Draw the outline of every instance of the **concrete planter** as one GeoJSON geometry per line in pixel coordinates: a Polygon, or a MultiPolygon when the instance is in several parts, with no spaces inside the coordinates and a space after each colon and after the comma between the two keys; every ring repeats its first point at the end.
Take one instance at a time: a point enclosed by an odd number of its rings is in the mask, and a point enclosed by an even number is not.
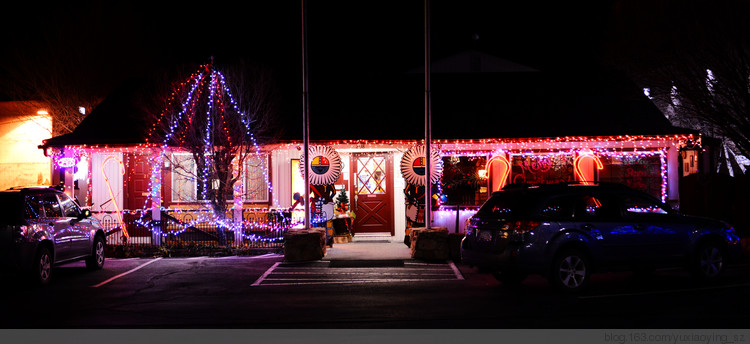
{"type": "Polygon", "coordinates": [[[323,258],[326,252],[325,233],[325,228],[314,228],[307,230],[290,230],[285,234],[284,253],[286,261],[304,261],[319,260],[323,258]]]}

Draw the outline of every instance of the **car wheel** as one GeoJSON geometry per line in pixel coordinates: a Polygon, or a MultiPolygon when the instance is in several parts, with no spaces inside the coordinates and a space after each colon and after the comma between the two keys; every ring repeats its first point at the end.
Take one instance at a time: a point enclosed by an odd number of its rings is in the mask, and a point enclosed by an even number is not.
{"type": "Polygon", "coordinates": [[[553,263],[549,279],[551,283],[560,290],[567,292],[576,292],[582,290],[588,283],[591,271],[591,266],[588,257],[578,250],[566,250],[555,256],[553,263]]]}
{"type": "Polygon", "coordinates": [[[90,270],[98,270],[103,268],[105,259],[105,246],[104,239],[100,236],[95,236],[94,243],[91,256],[86,259],[86,267],[90,270]]]}
{"type": "Polygon", "coordinates": [[[698,246],[694,257],[693,268],[693,275],[700,280],[707,281],[716,279],[720,276],[724,269],[724,252],[722,247],[718,244],[714,242],[706,242],[698,246]]]}
{"type": "Polygon", "coordinates": [[[495,279],[505,285],[516,285],[520,284],[524,280],[525,280],[528,275],[524,273],[515,271],[507,271],[503,272],[493,272],[492,275],[495,279]]]}
{"type": "Polygon", "coordinates": [[[34,282],[38,284],[43,285],[49,284],[51,279],[52,269],[53,260],[51,252],[48,247],[40,247],[35,257],[34,263],[32,267],[31,276],[34,282]]]}

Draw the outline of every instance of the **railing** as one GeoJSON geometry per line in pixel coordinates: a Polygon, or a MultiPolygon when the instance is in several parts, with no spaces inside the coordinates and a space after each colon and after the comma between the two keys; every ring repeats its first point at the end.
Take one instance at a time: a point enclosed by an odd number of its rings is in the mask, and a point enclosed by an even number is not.
{"type": "Polygon", "coordinates": [[[198,245],[207,245],[256,248],[261,247],[283,247],[284,234],[291,225],[291,217],[288,211],[273,209],[243,209],[241,222],[234,223],[231,218],[223,223],[213,217],[210,211],[202,210],[170,210],[161,211],[161,221],[152,221],[151,211],[127,211],[123,212],[121,225],[117,213],[104,211],[94,212],[94,216],[100,221],[106,232],[108,245],[145,246],[177,246],[189,244],[198,245]]]}

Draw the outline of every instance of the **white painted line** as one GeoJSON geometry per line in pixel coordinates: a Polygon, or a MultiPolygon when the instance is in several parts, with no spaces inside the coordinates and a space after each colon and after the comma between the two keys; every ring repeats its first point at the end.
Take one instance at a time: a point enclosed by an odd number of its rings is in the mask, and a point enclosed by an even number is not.
{"type": "Polygon", "coordinates": [[[256,286],[260,285],[267,276],[271,274],[276,267],[281,264],[281,262],[277,262],[267,270],[259,279],[254,282],[251,286],[256,286]]]}
{"type": "Polygon", "coordinates": [[[698,291],[705,291],[727,289],[741,287],[750,287],[750,283],[745,283],[741,284],[736,284],[720,286],[709,287],[695,288],[675,289],[667,290],[651,291],[631,293],[607,294],[599,295],[583,296],[577,297],[580,299],[598,299],[614,297],[642,296],[645,295],[657,295],[675,293],[698,291]]]}
{"type": "MultiPolygon", "coordinates": [[[[266,283],[261,286],[296,286],[305,285],[328,284],[353,284],[376,283],[410,282],[439,281],[455,281],[455,278],[448,279],[381,279],[370,279],[354,280],[326,281],[316,280],[313,282],[289,283],[266,283]]],[[[275,281],[280,280],[282,281],[287,279],[268,279],[265,281],[275,281]]],[[[298,279],[288,279],[290,280],[300,280],[298,279]]]]}
{"type": "Polygon", "coordinates": [[[451,268],[454,272],[458,280],[464,280],[464,278],[462,274],[458,268],[456,266],[453,261],[448,261],[449,264],[451,268]]]}
{"type": "Polygon", "coordinates": [[[92,287],[96,288],[104,285],[121,277],[125,276],[138,270],[144,267],[157,261],[162,259],[161,256],[160,258],[156,258],[139,266],[128,271],[115,276],[105,281],[93,286],[92,287]]]}
{"type": "Polygon", "coordinates": [[[248,256],[247,259],[252,259],[265,258],[276,257],[280,257],[284,255],[282,254],[272,253],[268,253],[266,254],[254,256],[248,256]]]}

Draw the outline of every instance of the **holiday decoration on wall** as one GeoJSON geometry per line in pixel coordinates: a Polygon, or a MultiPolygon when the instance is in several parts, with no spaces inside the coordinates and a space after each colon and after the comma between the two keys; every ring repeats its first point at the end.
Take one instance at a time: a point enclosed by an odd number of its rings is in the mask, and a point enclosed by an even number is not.
{"type": "Polygon", "coordinates": [[[489,193],[501,190],[507,183],[511,169],[511,165],[505,153],[499,153],[493,156],[488,162],[485,169],[488,179],[489,193]]]}
{"type": "Polygon", "coordinates": [[[304,176],[303,168],[307,167],[309,174],[310,185],[331,185],[337,180],[341,172],[341,160],[339,154],[329,146],[310,146],[308,155],[311,157],[311,161],[308,165],[304,160],[304,154],[301,155],[300,162],[300,169],[304,176]]]}
{"type": "MultiPolygon", "coordinates": [[[[421,145],[411,147],[403,156],[401,160],[401,172],[407,184],[422,185],[422,186],[426,185],[426,161],[425,156],[426,147],[421,145]]],[[[440,158],[440,154],[436,149],[431,150],[430,169],[430,183],[433,184],[439,182],[442,171],[442,161],[440,158]]]]}

